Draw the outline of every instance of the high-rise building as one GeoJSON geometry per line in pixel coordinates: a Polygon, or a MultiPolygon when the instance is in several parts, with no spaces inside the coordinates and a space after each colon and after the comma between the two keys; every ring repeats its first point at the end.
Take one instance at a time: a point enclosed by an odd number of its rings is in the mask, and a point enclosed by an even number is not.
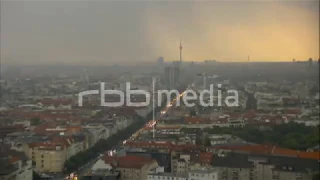
{"type": "Polygon", "coordinates": [[[165,64],[164,58],[163,57],[159,57],[156,62],[156,69],[160,71],[158,72],[162,72],[165,64]]]}
{"type": "Polygon", "coordinates": [[[313,63],[313,62],[312,58],[309,58],[308,61],[309,67],[311,67],[313,63]]]}
{"type": "Polygon", "coordinates": [[[159,57],[157,60],[157,64],[159,65],[163,65],[164,63],[164,58],[163,57],[159,57]]]}
{"type": "Polygon", "coordinates": [[[167,88],[173,88],[177,85],[179,84],[180,72],[180,68],[179,66],[175,64],[173,64],[166,66],[164,69],[164,82],[167,88]]]}

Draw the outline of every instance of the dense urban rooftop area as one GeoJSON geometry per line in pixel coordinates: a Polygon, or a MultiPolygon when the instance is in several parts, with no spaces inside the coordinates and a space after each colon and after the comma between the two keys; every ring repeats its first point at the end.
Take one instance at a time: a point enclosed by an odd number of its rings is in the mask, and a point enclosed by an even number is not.
{"type": "MultiPolygon", "coordinates": [[[[35,76],[20,69],[20,76],[9,75],[10,70],[5,71],[1,84],[0,128],[1,146],[1,177],[24,179],[40,178],[63,179],[90,179],[101,178],[129,180],[134,179],[200,179],[206,177],[213,179],[312,179],[319,175],[319,85],[314,75],[317,71],[318,64],[279,63],[273,74],[282,73],[276,78],[269,76],[264,64],[255,63],[229,64],[214,62],[193,63],[185,62],[179,64],[157,61],[150,72],[130,70],[128,66],[125,74],[112,72],[112,80],[106,78],[105,89],[128,91],[125,82],[131,82],[131,90],[144,90],[151,93],[151,102],[156,101],[140,107],[133,107],[126,104],[118,107],[110,107],[100,106],[100,96],[92,95],[84,97],[83,105],[79,106],[78,93],[85,90],[100,89],[99,79],[93,71],[86,70],[84,74],[77,75],[72,73],[60,74],[50,79],[35,76]],[[294,70],[301,69],[300,78],[292,78],[282,71],[282,66],[291,66],[294,70]],[[236,90],[238,99],[230,100],[231,104],[237,101],[237,105],[229,105],[226,99],[230,89],[236,90]],[[188,91],[194,91],[199,97],[203,90],[202,99],[187,99],[188,91]],[[159,91],[164,90],[179,90],[167,97],[159,91]],[[225,68],[231,68],[234,74],[225,73],[225,68]],[[171,66],[177,67],[172,72],[165,69],[171,66]],[[247,73],[242,76],[240,68],[246,69],[247,73]],[[254,74],[259,68],[261,74],[254,74]],[[202,104],[212,102],[206,106],[202,104]]],[[[125,98],[125,102],[146,102],[146,96],[139,94],[125,98]]],[[[105,102],[119,102],[120,96],[105,94],[105,102]]]]}
{"type": "Polygon", "coordinates": [[[0,180],[320,180],[320,116],[319,0],[273,0],[269,1],[219,0],[168,0],[124,0],[56,1],[0,0],[0,180]]]}

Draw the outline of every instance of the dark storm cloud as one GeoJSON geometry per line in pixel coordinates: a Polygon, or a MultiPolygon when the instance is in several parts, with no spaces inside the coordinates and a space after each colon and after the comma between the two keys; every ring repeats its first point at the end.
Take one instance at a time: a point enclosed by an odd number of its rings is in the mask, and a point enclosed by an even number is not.
{"type": "Polygon", "coordinates": [[[249,53],[255,60],[290,60],[294,57],[298,59],[318,56],[319,52],[318,36],[318,1],[307,1],[301,2],[287,1],[175,1],[56,1],[1,1],[1,61],[8,63],[53,63],[62,62],[74,64],[106,64],[120,62],[154,61],[159,55],[171,60],[178,59],[178,47],[179,39],[182,38],[184,45],[184,59],[189,60],[217,59],[222,60],[245,60],[249,53]]]}

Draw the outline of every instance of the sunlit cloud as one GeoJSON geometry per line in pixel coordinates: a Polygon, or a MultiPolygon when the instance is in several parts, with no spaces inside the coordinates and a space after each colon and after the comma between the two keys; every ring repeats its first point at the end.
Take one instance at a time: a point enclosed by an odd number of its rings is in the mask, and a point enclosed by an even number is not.
{"type": "Polygon", "coordinates": [[[179,59],[179,40],[183,41],[183,60],[198,61],[206,59],[214,59],[222,61],[246,61],[248,56],[254,61],[289,61],[293,58],[303,60],[310,58],[318,59],[319,53],[319,1],[282,1],[277,1],[143,1],[123,2],[107,1],[80,2],[74,1],[48,1],[44,2],[34,1],[1,1],[1,61],[7,63],[47,63],[92,64],[133,63],[141,61],[154,61],[157,57],[162,56],[169,61],[179,59]]]}

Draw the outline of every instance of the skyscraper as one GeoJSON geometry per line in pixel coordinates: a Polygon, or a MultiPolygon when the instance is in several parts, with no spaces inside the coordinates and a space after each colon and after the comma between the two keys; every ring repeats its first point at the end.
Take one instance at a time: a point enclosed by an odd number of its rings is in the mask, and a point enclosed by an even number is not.
{"type": "Polygon", "coordinates": [[[309,57],[308,62],[309,67],[312,67],[313,61],[311,57],[310,59],[309,57]]]}
{"type": "Polygon", "coordinates": [[[179,84],[180,73],[180,69],[179,65],[175,64],[169,64],[171,65],[167,65],[164,69],[164,82],[166,87],[169,88],[173,88],[177,85],[179,84]]]}
{"type": "Polygon", "coordinates": [[[163,57],[159,57],[157,60],[157,64],[159,65],[163,65],[164,63],[164,58],[163,57]]]}

